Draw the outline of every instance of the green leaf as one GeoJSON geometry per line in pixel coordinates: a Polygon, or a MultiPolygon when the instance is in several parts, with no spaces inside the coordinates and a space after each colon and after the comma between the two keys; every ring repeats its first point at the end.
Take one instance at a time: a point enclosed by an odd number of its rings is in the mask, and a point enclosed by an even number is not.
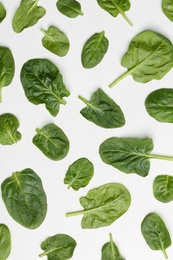
{"type": "Polygon", "coordinates": [[[63,99],[63,97],[67,97],[71,94],[66,88],[63,82],[62,76],[57,67],[50,61],[46,59],[31,59],[26,62],[22,67],[20,76],[21,80],[26,96],[30,102],[36,105],[40,104],[45,103],[47,109],[52,116],[56,116],[59,112],[59,108],[61,104],[65,105],[67,103],[63,99]]]}
{"type": "Polygon", "coordinates": [[[94,189],[88,192],[88,194],[84,197],[80,198],[80,204],[83,206],[84,210],[75,212],[67,213],[66,216],[68,217],[72,216],[83,215],[81,225],[83,229],[91,229],[103,227],[111,225],[112,223],[120,217],[127,211],[129,207],[131,202],[131,198],[130,194],[126,188],[122,184],[116,183],[109,183],[94,189]]]}
{"type": "Polygon", "coordinates": [[[39,1],[39,0],[34,1],[32,0],[22,0],[19,7],[16,12],[13,18],[12,23],[13,29],[16,33],[20,33],[21,32],[26,28],[33,26],[37,23],[39,19],[43,17],[46,13],[46,10],[42,7],[37,5],[39,1]]]}
{"type": "Polygon", "coordinates": [[[50,26],[47,31],[45,31],[41,29],[41,31],[44,35],[43,40],[42,38],[42,43],[45,48],[51,52],[57,55],[58,56],[62,57],[66,55],[68,53],[69,49],[69,41],[66,35],[61,31],[57,28],[53,26],[50,26]]]}
{"type": "Polygon", "coordinates": [[[2,186],[1,184],[2,197],[8,212],[13,219],[21,225],[29,229],[35,229],[39,227],[45,218],[47,211],[47,200],[46,195],[44,191],[40,177],[30,168],[27,168],[21,171],[13,173],[12,176],[3,181],[2,186]]]}
{"type": "Polygon", "coordinates": [[[100,33],[96,33],[91,36],[86,42],[83,47],[81,57],[81,61],[84,68],[92,68],[99,64],[102,60],[108,49],[109,43],[108,39],[105,36],[105,32],[103,31],[100,33]]]}
{"type": "Polygon", "coordinates": [[[153,193],[155,198],[161,202],[166,203],[167,203],[173,200],[173,176],[167,175],[159,175],[154,179],[153,186],[153,193]]]}
{"type": "Polygon", "coordinates": [[[67,184],[68,184],[68,189],[72,187],[74,190],[78,190],[83,187],[87,186],[94,174],[94,167],[92,163],[86,158],[79,158],[79,159],[69,166],[68,170],[64,179],[64,183],[67,184]]]}
{"type": "Polygon", "coordinates": [[[128,50],[122,58],[121,65],[127,68],[127,71],[119,77],[109,85],[110,88],[118,83],[127,76],[131,75],[135,81],[145,83],[155,79],[155,80],[159,80],[163,78],[172,68],[173,64],[173,47],[171,42],[164,36],[158,33],[151,31],[144,31],[133,38],[129,46],[128,50]]]}
{"type": "Polygon", "coordinates": [[[45,126],[41,129],[36,129],[37,134],[33,137],[33,144],[37,146],[44,155],[50,159],[55,161],[63,159],[67,154],[69,150],[69,141],[67,137],[63,131],[59,127],[52,123],[45,126]]]}
{"type": "Polygon", "coordinates": [[[129,20],[125,14],[126,13],[124,12],[129,10],[131,5],[130,4],[129,0],[97,0],[97,2],[102,9],[106,11],[111,15],[114,17],[117,17],[120,13],[122,16],[129,24],[131,26],[133,25],[131,21],[129,20]]]}
{"type": "Polygon", "coordinates": [[[162,0],[162,10],[163,12],[170,21],[173,22],[173,4],[172,0],[162,0]]]}
{"type": "Polygon", "coordinates": [[[20,139],[21,141],[21,134],[17,130],[19,126],[19,124],[18,120],[14,115],[9,113],[5,113],[5,114],[0,115],[0,144],[5,145],[11,145],[18,142],[20,139]]]}
{"type": "Polygon", "coordinates": [[[81,9],[81,6],[79,2],[75,0],[58,0],[56,4],[58,10],[64,15],[70,18],[75,18],[79,15],[83,15],[83,13],[81,9]]]}
{"type": "Polygon", "coordinates": [[[101,260],[125,260],[120,254],[118,249],[114,242],[113,241],[112,234],[108,235],[110,236],[110,242],[107,243],[103,245],[102,250],[102,256],[101,260]]]}
{"type": "Polygon", "coordinates": [[[9,257],[11,250],[11,236],[9,228],[4,224],[0,224],[0,260],[5,260],[9,257]]]}
{"type": "Polygon", "coordinates": [[[109,138],[103,142],[100,146],[99,150],[100,156],[103,161],[104,162],[112,166],[125,173],[135,173],[143,177],[147,176],[149,172],[150,166],[150,159],[156,159],[173,161],[173,157],[169,156],[155,155],[150,153],[153,149],[153,142],[151,138],[139,139],[141,138],[125,138],[111,137],[113,138],[109,138]]]}
{"type": "Polygon", "coordinates": [[[159,89],[152,92],[148,95],[145,101],[145,107],[149,115],[159,122],[172,123],[173,123],[173,89],[169,88],[161,88],[163,89],[159,89]]]}
{"type": "Polygon", "coordinates": [[[79,95],[79,99],[85,103],[87,107],[83,108],[80,112],[81,113],[83,117],[101,127],[106,128],[114,128],[121,127],[125,124],[125,120],[124,115],[120,107],[106,94],[105,94],[103,90],[99,89],[94,93],[92,94],[91,99],[92,100],[88,101],[82,97],[80,96],[79,95]]]}
{"type": "Polygon", "coordinates": [[[141,231],[144,238],[149,247],[153,250],[161,250],[163,253],[165,258],[168,259],[167,252],[166,254],[166,250],[171,244],[171,238],[168,230],[164,222],[160,216],[158,214],[154,213],[149,213],[143,220],[141,224],[141,231]]]}
{"type": "Polygon", "coordinates": [[[47,256],[47,259],[50,260],[63,260],[70,259],[73,255],[76,245],[77,245],[75,240],[71,237],[65,234],[57,234],[57,235],[49,237],[43,242],[42,241],[41,247],[45,252],[39,255],[39,257],[42,257],[47,256]]]}
{"type": "Polygon", "coordinates": [[[5,19],[6,15],[6,9],[5,9],[3,4],[1,2],[0,4],[0,23],[5,19]]]}

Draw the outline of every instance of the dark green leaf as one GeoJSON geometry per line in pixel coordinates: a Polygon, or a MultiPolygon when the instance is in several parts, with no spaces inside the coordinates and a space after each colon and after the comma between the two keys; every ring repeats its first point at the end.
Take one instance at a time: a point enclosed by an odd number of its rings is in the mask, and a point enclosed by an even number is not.
{"type": "Polygon", "coordinates": [[[162,10],[163,12],[170,21],[173,22],[173,4],[172,0],[162,0],[162,10]]]}
{"type": "Polygon", "coordinates": [[[1,2],[0,4],[0,23],[3,21],[6,16],[6,9],[5,9],[3,4],[1,2]]]}
{"type": "Polygon", "coordinates": [[[9,257],[11,250],[11,235],[8,227],[4,224],[0,224],[0,260],[5,260],[9,257]]]}
{"type": "Polygon", "coordinates": [[[64,15],[70,18],[75,18],[79,15],[83,15],[83,12],[81,10],[81,6],[79,2],[75,0],[58,0],[56,4],[58,10],[64,15]]]}
{"type": "Polygon", "coordinates": [[[164,203],[167,203],[173,200],[173,176],[167,175],[159,175],[154,179],[153,188],[153,193],[155,198],[160,201],[164,203]]]}

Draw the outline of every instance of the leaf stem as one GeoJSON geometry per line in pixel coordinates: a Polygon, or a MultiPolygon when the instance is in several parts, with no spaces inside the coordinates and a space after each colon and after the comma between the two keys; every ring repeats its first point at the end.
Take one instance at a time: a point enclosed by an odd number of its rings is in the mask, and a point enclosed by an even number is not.
{"type": "Polygon", "coordinates": [[[89,210],[84,210],[73,212],[66,213],[66,217],[71,217],[85,214],[89,213],[90,212],[94,210],[92,209],[87,209],[89,210]]]}
{"type": "Polygon", "coordinates": [[[88,105],[89,102],[84,98],[79,95],[78,98],[87,105],[88,105]]]}
{"type": "Polygon", "coordinates": [[[129,19],[124,12],[121,12],[121,14],[126,21],[127,21],[130,26],[133,26],[133,24],[129,19]]]}
{"type": "Polygon", "coordinates": [[[148,156],[152,159],[166,160],[169,161],[173,161],[173,156],[157,155],[153,154],[152,154],[148,156]]]}
{"type": "Polygon", "coordinates": [[[131,71],[127,70],[129,71],[127,71],[114,80],[109,86],[109,88],[112,88],[113,87],[126,77],[131,74],[131,71]]]}
{"type": "Polygon", "coordinates": [[[168,259],[168,256],[165,249],[162,249],[162,251],[164,255],[165,259],[168,259]]]}

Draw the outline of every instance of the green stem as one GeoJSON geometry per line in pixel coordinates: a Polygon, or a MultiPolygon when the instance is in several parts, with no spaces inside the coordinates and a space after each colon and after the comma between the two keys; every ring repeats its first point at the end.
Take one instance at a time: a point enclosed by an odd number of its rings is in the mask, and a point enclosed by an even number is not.
{"type": "Polygon", "coordinates": [[[164,255],[165,259],[168,259],[168,256],[165,249],[162,249],[162,251],[164,255]]]}
{"type": "Polygon", "coordinates": [[[85,99],[79,95],[78,98],[87,105],[90,103],[85,99]]]}
{"type": "Polygon", "coordinates": [[[77,216],[89,213],[90,212],[94,210],[92,209],[88,209],[90,210],[86,210],[78,211],[74,212],[66,213],[66,217],[70,217],[77,216]]]}
{"type": "Polygon", "coordinates": [[[165,160],[169,161],[173,161],[173,157],[171,156],[157,155],[152,154],[148,156],[150,157],[148,158],[154,159],[165,160]]]}
{"type": "Polygon", "coordinates": [[[113,87],[126,77],[131,74],[131,70],[129,71],[130,70],[127,71],[121,75],[109,85],[109,88],[112,88],[113,87]]]}
{"type": "Polygon", "coordinates": [[[0,86],[0,103],[2,103],[2,88],[0,86]]]}
{"type": "Polygon", "coordinates": [[[124,12],[121,12],[121,14],[126,21],[127,21],[130,26],[133,26],[133,24],[125,14],[124,12]]]}

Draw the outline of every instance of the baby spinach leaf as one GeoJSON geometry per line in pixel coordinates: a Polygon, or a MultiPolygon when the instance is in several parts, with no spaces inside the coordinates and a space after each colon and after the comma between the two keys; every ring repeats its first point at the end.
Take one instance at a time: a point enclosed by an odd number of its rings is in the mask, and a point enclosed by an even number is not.
{"type": "Polygon", "coordinates": [[[114,17],[117,17],[120,13],[122,16],[129,24],[131,26],[133,25],[131,21],[128,18],[124,12],[129,10],[131,5],[130,4],[129,0],[97,0],[97,2],[102,9],[106,11],[111,15],[114,17]]]}
{"type": "Polygon", "coordinates": [[[0,4],[0,23],[5,19],[6,15],[6,9],[5,9],[3,4],[1,2],[0,4]]]}
{"type": "Polygon", "coordinates": [[[96,92],[92,94],[91,99],[92,100],[88,101],[79,95],[79,99],[84,102],[87,106],[80,111],[83,117],[101,127],[106,128],[114,128],[121,127],[125,124],[125,120],[124,115],[120,107],[106,94],[105,94],[103,90],[99,88],[96,92]]]}
{"type": "Polygon", "coordinates": [[[84,68],[92,68],[99,64],[103,58],[106,53],[108,49],[109,43],[108,39],[105,36],[105,32],[103,31],[100,33],[96,33],[91,36],[86,42],[83,47],[81,57],[81,61],[84,68]]]}
{"type": "Polygon", "coordinates": [[[173,22],[173,4],[172,0],[162,0],[162,10],[163,12],[170,21],[173,22]]]}
{"type": "Polygon", "coordinates": [[[13,79],[15,70],[15,66],[14,59],[12,53],[10,49],[6,47],[0,47],[0,81],[0,102],[2,102],[2,96],[1,92],[3,87],[10,85],[13,79]]]}
{"type": "Polygon", "coordinates": [[[67,154],[69,150],[69,141],[67,137],[63,131],[59,127],[52,123],[45,126],[41,129],[36,128],[36,130],[37,134],[33,137],[33,144],[36,145],[45,156],[52,160],[60,160],[64,158],[67,154]]]}
{"type": "Polygon", "coordinates": [[[133,38],[129,46],[128,50],[125,54],[121,61],[121,65],[127,68],[127,71],[124,73],[109,85],[110,88],[115,85],[127,76],[131,75],[135,81],[145,83],[155,79],[155,80],[159,80],[163,78],[171,69],[173,65],[173,47],[171,41],[164,36],[158,33],[151,31],[144,31],[133,38]]]}
{"type": "Polygon", "coordinates": [[[11,250],[11,236],[9,228],[4,224],[0,224],[0,260],[5,260],[9,257],[11,250]]]}
{"type": "Polygon", "coordinates": [[[40,0],[22,0],[19,7],[16,12],[13,18],[12,23],[13,29],[16,33],[20,33],[21,32],[26,28],[33,26],[37,23],[39,19],[43,17],[46,13],[46,10],[42,7],[37,5],[39,1],[40,0]]]}
{"type": "Polygon", "coordinates": [[[83,15],[83,13],[81,9],[81,6],[79,2],[75,0],[58,0],[56,4],[58,10],[64,15],[70,18],[75,18],[79,15],[83,15]]]}
{"type": "Polygon", "coordinates": [[[54,116],[58,115],[60,104],[66,105],[66,103],[63,99],[63,97],[67,97],[71,94],[66,88],[63,82],[62,76],[57,67],[50,61],[46,59],[31,59],[26,62],[22,67],[21,72],[21,82],[23,86],[24,90],[26,96],[30,102],[36,105],[40,104],[45,103],[47,109],[53,117],[54,116]]]}
{"type": "Polygon", "coordinates": [[[163,253],[165,258],[167,259],[168,257],[166,251],[166,250],[171,244],[171,238],[168,230],[164,222],[160,216],[158,214],[154,213],[149,213],[143,220],[141,224],[141,231],[144,238],[149,247],[153,250],[161,250],[163,253]]]}
{"type": "Polygon", "coordinates": [[[173,109],[172,111],[173,103],[173,89],[167,88],[163,88],[154,91],[148,95],[145,101],[145,107],[149,115],[152,117],[156,120],[160,122],[173,123],[173,109]]]}
{"type": "Polygon", "coordinates": [[[110,238],[110,242],[107,243],[103,245],[102,250],[102,256],[101,260],[125,260],[120,254],[118,249],[114,242],[113,241],[112,235],[111,233],[109,234],[110,238]]]}
{"type": "Polygon", "coordinates": [[[12,176],[3,181],[1,185],[2,197],[8,212],[13,219],[21,225],[29,229],[35,229],[40,226],[45,218],[47,211],[47,200],[45,192],[43,188],[41,179],[31,168],[27,168],[21,171],[13,173],[12,176]]]}
{"type": "Polygon", "coordinates": [[[64,181],[65,184],[68,184],[68,190],[71,186],[74,190],[79,190],[79,189],[88,185],[94,174],[94,167],[92,163],[86,158],[79,158],[79,159],[74,162],[74,163],[70,165],[66,174],[64,181]]]}
{"type": "Polygon", "coordinates": [[[130,205],[131,201],[131,197],[129,192],[122,184],[116,183],[109,183],[89,191],[86,197],[80,198],[80,204],[83,206],[84,210],[75,212],[67,213],[66,216],[68,217],[72,216],[83,215],[81,225],[83,229],[91,229],[103,227],[111,225],[111,224],[125,213],[128,209],[130,205]]]}
{"type": "Polygon", "coordinates": [[[41,257],[47,256],[48,260],[63,260],[70,259],[73,255],[75,248],[77,244],[75,240],[72,237],[65,234],[57,234],[57,235],[49,237],[43,242],[42,241],[41,248],[45,251],[38,256],[41,257]]]}
{"type": "Polygon", "coordinates": [[[47,31],[45,31],[41,29],[41,31],[44,35],[43,40],[42,38],[42,43],[45,48],[51,52],[61,57],[65,56],[69,50],[69,41],[66,35],[61,31],[57,28],[53,26],[50,26],[47,31]]]}
{"type": "Polygon", "coordinates": [[[103,161],[104,162],[112,166],[125,173],[135,173],[143,177],[147,176],[149,172],[150,166],[150,159],[154,159],[167,160],[173,161],[173,157],[169,156],[155,155],[150,153],[153,149],[153,142],[151,138],[139,139],[141,138],[125,138],[111,137],[113,138],[109,138],[103,142],[100,146],[99,150],[100,156],[103,161]]]}
{"type": "Polygon", "coordinates": [[[21,134],[17,130],[19,126],[19,124],[18,120],[14,115],[9,113],[5,113],[5,114],[0,115],[0,144],[5,145],[11,145],[18,142],[20,139],[21,141],[21,134]]]}
{"type": "Polygon", "coordinates": [[[166,203],[167,203],[173,200],[173,176],[167,175],[159,175],[154,179],[153,186],[153,193],[155,198],[161,202],[166,203]]]}

